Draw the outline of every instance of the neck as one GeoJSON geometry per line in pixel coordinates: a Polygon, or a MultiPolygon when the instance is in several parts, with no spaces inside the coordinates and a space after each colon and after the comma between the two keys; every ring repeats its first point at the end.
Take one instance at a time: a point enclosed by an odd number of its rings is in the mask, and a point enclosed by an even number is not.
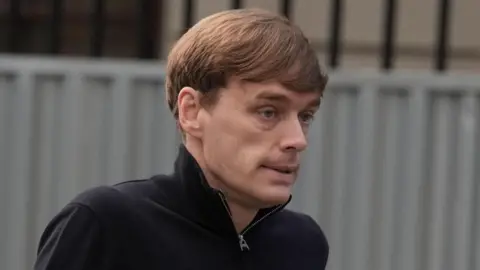
{"type": "MultiPolygon", "coordinates": [[[[227,195],[225,199],[230,211],[231,218],[237,232],[239,233],[247,227],[253,220],[259,210],[254,208],[245,206],[236,200],[233,200],[227,195]]],[[[186,148],[195,159],[204,173],[206,180],[211,187],[220,190],[225,190],[221,183],[212,175],[206,166],[203,156],[203,152],[200,143],[192,139],[188,139],[185,143],[186,148]]]]}
{"type": "Polygon", "coordinates": [[[255,217],[258,211],[258,209],[250,209],[239,204],[237,204],[233,202],[229,202],[227,197],[227,202],[230,209],[230,212],[233,223],[237,232],[238,233],[242,232],[253,220],[255,217]]]}

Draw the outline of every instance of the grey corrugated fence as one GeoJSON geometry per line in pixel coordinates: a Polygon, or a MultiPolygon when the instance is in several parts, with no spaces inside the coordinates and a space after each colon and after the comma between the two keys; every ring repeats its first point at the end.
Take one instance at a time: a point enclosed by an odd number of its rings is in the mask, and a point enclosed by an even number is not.
{"type": "MultiPolygon", "coordinates": [[[[333,73],[321,110],[310,135],[310,147],[304,157],[304,164],[291,208],[312,214],[325,230],[331,246],[329,270],[363,270],[448,269],[463,270],[480,269],[480,101],[480,79],[472,75],[437,75],[426,72],[394,72],[386,75],[374,71],[339,71],[333,73]]],[[[0,269],[13,270],[30,269],[35,255],[38,239],[45,225],[62,206],[76,194],[86,188],[170,171],[179,139],[173,120],[165,104],[163,85],[163,64],[155,63],[66,59],[62,60],[0,56],[0,269]]]]}

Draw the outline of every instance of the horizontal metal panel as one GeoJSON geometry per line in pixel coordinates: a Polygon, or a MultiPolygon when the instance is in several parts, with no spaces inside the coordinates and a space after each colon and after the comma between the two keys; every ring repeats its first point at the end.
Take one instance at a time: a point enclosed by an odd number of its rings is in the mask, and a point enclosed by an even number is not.
{"type": "MultiPolygon", "coordinates": [[[[352,72],[338,71],[330,74],[330,81],[321,109],[309,135],[310,146],[303,158],[304,165],[295,190],[291,208],[311,214],[324,229],[331,246],[329,269],[383,270],[388,269],[480,269],[480,187],[477,183],[480,178],[480,111],[480,80],[477,76],[400,71],[386,74],[369,71],[352,72]]],[[[160,63],[151,63],[66,59],[60,60],[1,56],[0,64],[0,269],[30,269],[35,257],[38,240],[46,224],[60,208],[78,193],[89,187],[170,172],[180,138],[165,100],[163,84],[164,66],[160,63]]]]}

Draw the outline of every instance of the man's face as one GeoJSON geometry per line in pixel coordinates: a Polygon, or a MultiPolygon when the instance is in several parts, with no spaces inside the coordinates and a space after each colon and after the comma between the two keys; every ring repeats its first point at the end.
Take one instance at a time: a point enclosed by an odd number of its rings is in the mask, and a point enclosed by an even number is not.
{"type": "Polygon", "coordinates": [[[301,93],[287,90],[278,83],[248,83],[236,81],[232,81],[226,89],[221,89],[216,104],[207,109],[201,109],[199,117],[202,128],[203,158],[210,177],[214,178],[219,188],[223,190],[229,199],[238,200],[242,203],[265,207],[285,202],[289,197],[299,169],[300,154],[307,146],[306,133],[320,102],[320,94],[312,92],[308,93],[301,93]]]}

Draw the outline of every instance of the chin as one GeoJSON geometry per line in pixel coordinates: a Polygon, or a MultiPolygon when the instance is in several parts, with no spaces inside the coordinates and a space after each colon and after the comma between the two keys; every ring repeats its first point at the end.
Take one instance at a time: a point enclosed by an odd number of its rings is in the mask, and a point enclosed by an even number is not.
{"type": "Polygon", "coordinates": [[[270,207],[286,203],[290,197],[291,193],[291,188],[287,187],[273,187],[267,189],[269,190],[265,190],[259,194],[255,196],[262,206],[262,208],[270,207]]]}

